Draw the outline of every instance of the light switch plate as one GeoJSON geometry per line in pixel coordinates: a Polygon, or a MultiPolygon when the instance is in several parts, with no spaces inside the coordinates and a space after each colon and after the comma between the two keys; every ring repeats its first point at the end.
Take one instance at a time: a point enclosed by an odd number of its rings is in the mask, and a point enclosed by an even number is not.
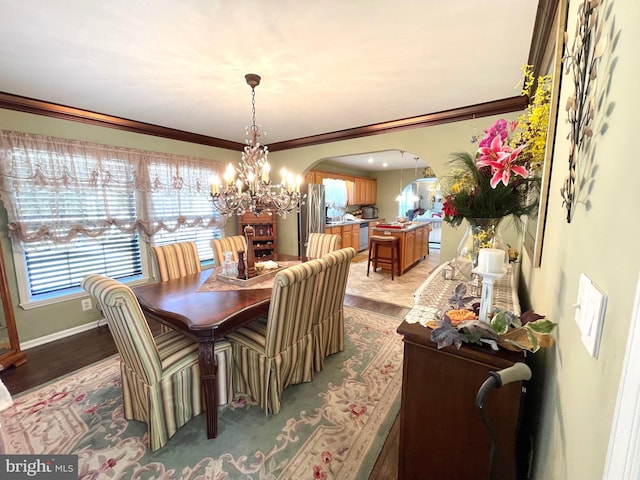
{"type": "Polygon", "coordinates": [[[606,309],[607,297],[585,274],[581,274],[579,285],[577,305],[575,319],[579,327],[581,334],[581,338],[589,354],[597,359],[606,309]]]}

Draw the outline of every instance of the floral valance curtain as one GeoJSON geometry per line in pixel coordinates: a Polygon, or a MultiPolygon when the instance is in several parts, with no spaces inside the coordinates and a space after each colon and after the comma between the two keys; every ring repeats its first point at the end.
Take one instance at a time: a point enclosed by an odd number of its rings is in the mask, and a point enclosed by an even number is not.
{"type": "Polygon", "coordinates": [[[193,158],[36,135],[19,132],[3,131],[0,137],[0,197],[8,213],[8,228],[12,237],[23,242],[35,242],[47,239],[57,243],[69,242],[79,234],[95,237],[114,227],[125,233],[140,233],[148,237],[159,231],[174,231],[182,226],[200,226],[204,228],[222,223],[218,215],[202,215],[204,202],[208,202],[211,175],[222,173],[222,165],[217,162],[193,158]]]}

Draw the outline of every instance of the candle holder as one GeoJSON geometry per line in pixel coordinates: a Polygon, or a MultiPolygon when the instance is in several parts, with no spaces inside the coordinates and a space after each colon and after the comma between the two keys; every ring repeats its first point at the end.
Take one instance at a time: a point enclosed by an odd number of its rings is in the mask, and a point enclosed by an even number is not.
{"type": "Polygon", "coordinates": [[[479,316],[479,320],[489,324],[489,314],[492,310],[494,284],[496,280],[502,277],[506,274],[506,270],[497,273],[482,271],[478,267],[472,272],[482,277],[482,289],[479,316]]]}

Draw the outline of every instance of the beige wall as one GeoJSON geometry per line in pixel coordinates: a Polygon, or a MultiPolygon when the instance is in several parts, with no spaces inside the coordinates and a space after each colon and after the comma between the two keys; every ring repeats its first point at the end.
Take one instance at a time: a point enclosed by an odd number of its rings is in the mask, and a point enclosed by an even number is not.
{"type": "MultiPolygon", "coordinates": [[[[137,134],[80,123],[0,109],[0,129],[19,131],[99,143],[213,159],[226,163],[237,160],[238,154],[232,151],[144,135],[137,134]]],[[[98,320],[100,316],[95,308],[90,311],[81,311],[80,299],[68,301],[25,311],[19,305],[11,245],[7,237],[7,218],[5,209],[0,207],[0,240],[4,255],[20,341],[23,342],[35,339],[61,331],[74,328],[98,320]]]]}
{"type": "MultiPolygon", "coordinates": [[[[452,152],[466,150],[473,152],[475,146],[470,143],[471,136],[480,133],[501,116],[493,116],[480,119],[416,129],[337,142],[270,153],[270,158],[277,170],[283,166],[299,172],[306,172],[314,168],[323,159],[330,157],[394,149],[403,150],[419,157],[434,169],[437,176],[448,170],[446,164],[452,152]]],[[[374,172],[370,175],[378,178],[378,201],[379,215],[389,219],[396,217],[397,205],[395,201],[400,183],[400,171],[390,166],[390,171],[383,173],[374,172]]],[[[279,233],[278,246],[280,252],[295,254],[297,250],[297,221],[293,215],[287,218],[278,220],[278,229],[279,233]]],[[[453,258],[456,248],[464,232],[464,228],[452,229],[446,224],[443,228],[442,258],[453,258]]],[[[402,177],[404,186],[413,180],[413,169],[403,171],[402,177]]],[[[515,113],[503,117],[509,119],[515,119],[519,115],[515,113]]]]}
{"type": "MultiPolygon", "coordinates": [[[[600,9],[605,25],[603,31],[611,34],[608,51],[599,67],[596,85],[597,98],[601,99],[593,124],[595,132],[593,156],[582,156],[580,170],[586,183],[572,222],[567,223],[559,192],[568,170],[567,126],[563,106],[573,89],[570,77],[564,77],[560,101],[560,118],[552,173],[549,204],[541,268],[535,270],[525,258],[521,273],[527,284],[534,309],[559,322],[556,348],[535,356],[537,388],[535,394],[541,414],[535,459],[535,479],[600,479],[604,468],[610,429],[640,268],[639,227],[636,197],[640,180],[637,157],[633,149],[640,125],[636,116],[640,108],[636,87],[640,69],[637,48],[640,43],[640,9],[635,1],[605,1],[600,9]],[[582,345],[574,318],[579,276],[583,272],[609,296],[599,357],[594,360],[582,345]]],[[[583,2],[572,1],[570,6],[568,32],[574,33],[578,5],[583,2]]]]}

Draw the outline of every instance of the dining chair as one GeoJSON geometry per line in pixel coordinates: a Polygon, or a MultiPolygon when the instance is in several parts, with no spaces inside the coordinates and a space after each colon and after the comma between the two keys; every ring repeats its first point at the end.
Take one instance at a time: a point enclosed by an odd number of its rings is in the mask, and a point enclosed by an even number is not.
{"type": "Polygon", "coordinates": [[[154,264],[156,278],[162,281],[173,279],[192,274],[197,273],[201,271],[201,265],[198,252],[197,247],[195,242],[177,242],[175,243],[150,247],[154,264]]]}
{"type": "Polygon", "coordinates": [[[249,325],[227,335],[232,347],[234,363],[234,373],[233,382],[236,393],[250,394],[259,404],[266,414],[270,413],[277,414],[281,409],[281,394],[289,385],[313,381],[313,348],[312,325],[317,306],[317,292],[320,275],[326,263],[318,258],[301,264],[294,265],[278,272],[275,277],[267,317],[254,321],[249,325]]]}
{"type": "Polygon", "coordinates": [[[328,234],[315,232],[309,234],[309,236],[305,255],[309,258],[319,258],[326,253],[337,250],[341,247],[341,236],[334,234],[328,234]]]}
{"type": "Polygon", "coordinates": [[[314,369],[319,372],[323,367],[324,359],[328,356],[344,350],[344,301],[351,260],[358,254],[352,246],[322,255],[321,259],[328,265],[322,274],[321,285],[318,291],[318,313],[314,321],[313,330],[314,352],[314,369]]]}
{"type": "MultiPolygon", "coordinates": [[[[195,242],[178,242],[174,243],[156,246],[152,246],[150,250],[154,272],[154,277],[160,281],[165,281],[200,272],[201,266],[199,256],[195,242]]],[[[160,327],[160,331],[165,334],[173,329],[163,324],[160,327]]]]}
{"type": "Polygon", "coordinates": [[[224,252],[229,251],[233,253],[232,259],[236,262],[238,261],[237,251],[242,251],[247,252],[246,238],[242,235],[236,235],[228,237],[212,239],[211,244],[214,254],[215,266],[221,266],[224,259],[223,254],[224,252]]]}
{"type": "MultiPolygon", "coordinates": [[[[120,358],[124,413],[126,419],[140,421],[147,424],[150,450],[154,451],[163,447],[171,436],[188,421],[202,412],[203,406],[200,384],[200,371],[198,361],[198,343],[175,331],[164,333],[154,337],[141,309],[138,301],[131,289],[117,281],[102,275],[88,274],[82,281],[82,288],[97,299],[113,336],[120,358]]],[[[215,345],[216,356],[232,349],[229,342],[223,341],[215,345]]],[[[225,368],[230,369],[231,362],[225,368]]],[[[229,370],[226,375],[231,378],[229,370]]]]}

